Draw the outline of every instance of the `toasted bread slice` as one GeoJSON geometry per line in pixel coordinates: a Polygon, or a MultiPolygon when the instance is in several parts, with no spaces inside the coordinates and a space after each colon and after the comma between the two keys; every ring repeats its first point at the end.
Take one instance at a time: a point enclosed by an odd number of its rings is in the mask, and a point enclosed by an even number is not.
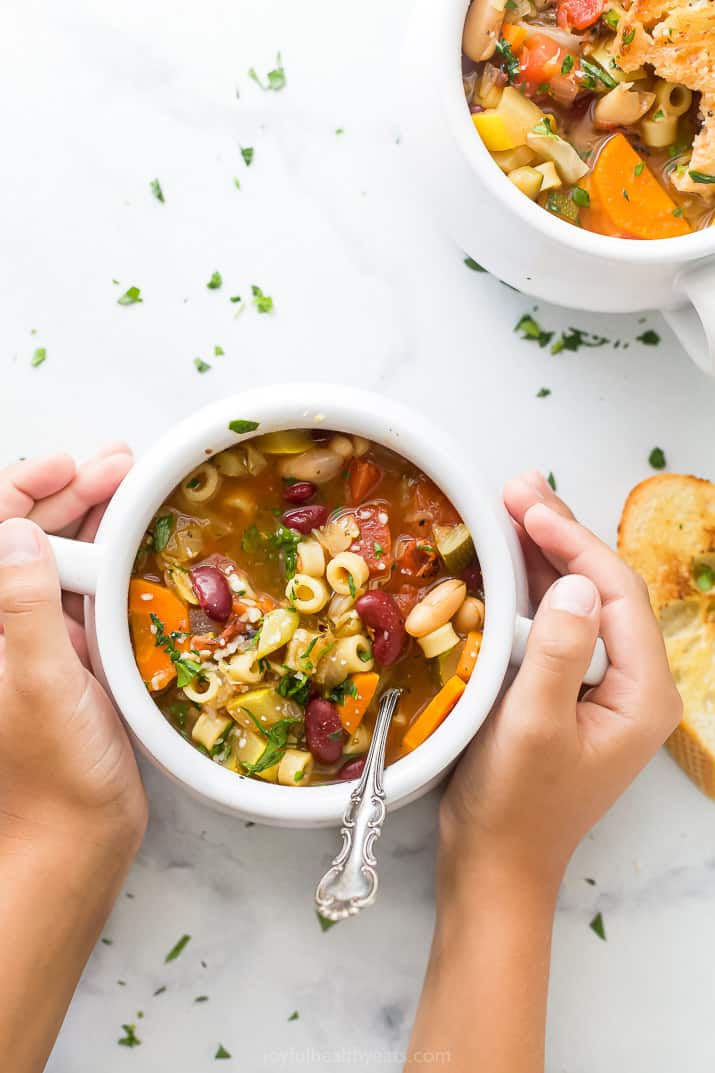
{"type": "Polygon", "coordinates": [[[715,589],[704,593],[695,580],[704,566],[715,570],[715,485],[695,477],[670,474],[651,477],[634,488],[626,501],[618,530],[618,549],[621,555],[646,581],[653,607],[660,620],[671,670],[683,701],[684,710],[682,722],[667,743],[671,753],[694,782],[709,796],[715,798],[715,589]]]}
{"type": "Polygon", "coordinates": [[[627,72],[635,70],[644,64],[652,64],[657,75],[670,82],[684,85],[701,95],[699,111],[703,126],[693,141],[691,161],[682,173],[674,172],[672,179],[674,185],[682,191],[709,197],[715,196],[715,186],[699,183],[692,178],[691,171],[715,175],[715,4],[710,0],[630,0],[626,0],[626,11],[620,20],[614,50],[616,62],[627,72]]]}

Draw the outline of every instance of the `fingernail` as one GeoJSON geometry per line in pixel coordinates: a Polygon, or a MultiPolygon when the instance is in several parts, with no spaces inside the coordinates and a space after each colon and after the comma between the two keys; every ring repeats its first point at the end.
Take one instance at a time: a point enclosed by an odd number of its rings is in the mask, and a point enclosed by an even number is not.
{"type": "Polygon", "coordinates": [[[37,528],[30,522],[23,519],[12,519],[0,524],[0,565],[7,566],[18,566],[35,560],[40,557],[41,551],[37,528]]]}
{"type": "Polygon", "coordinates": [[[597,596],[596,588],[588,578],[580,575],[566,575],[560,579],[552,586],[549,596],[549,604],[552,609],[563,611],[579,617],[586,617],[592,613],[596,604],[597,596]]]}

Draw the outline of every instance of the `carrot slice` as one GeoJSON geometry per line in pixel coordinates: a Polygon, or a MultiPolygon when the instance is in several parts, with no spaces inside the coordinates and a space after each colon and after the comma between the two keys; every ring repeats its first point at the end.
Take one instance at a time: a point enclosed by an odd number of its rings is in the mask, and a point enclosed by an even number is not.
{"type": "Polygon", "coordinates": [[[382,470],[377,464],[366,459],[354,459],[350,465],[349,472],[349,490],[352,504],[357,505],[364,501],[378,485],[382,477],[382,470]]]}
{"type": "Polygon", "coordinates": [[[483,635],[481,631],[470,631],[467,636],[466,642],[462,651],[456,670],[457,676],[465,682],[469,680],[476,664],[482,642],[483,635]]]}
{"type": "MultiPolygon", "coordinates": [[[[153,630],[152,613],[160,620],[167,635],[176,632],[187,635],[189,631],[188,610],[184,602],[168,588],[153,582],[142,579],[131,579],[129,591],[129,621],[136,661],[143,679],[152,693],[165,689],[176,676],[176,671],[168,653],[156,644],[156,634],[153,630]]],[[[188,648],[188,637],[175,640],[177,650],[184,651],[188,648]]]]}
{"type": "Polygon", "coordinates": [[[364,672],[351,675],[351,682],[357,692],[354,697],[346,693],[342,704],[338,705],[337,709],[344,729],[348,734],[354,734],[360,724],[365,713],[375,693],[379,680],[379,674],[372,672],[364,672]]]}
{"type": "Polygon", "coordinates": [[[455,674],[445,684],[409,728],[404,737],[402,744],[403,752],[413,750],[427,739],[439,726],[454,707],[466,688],[466,683],[455,674]]]}
{"type": "Polygon", "coordinates": [[[675,215],[678,207],[622,133],[618,133],[608,140],[600,152],[593,169],[591,180],[592,203],[596,214],[590,221],[588,211],[582,213],[581,222],[587,229],[597,230],[589,225],[595,223],[599,212],[604,214],[616,231],[633,238],[654,239],[678,236],[690,233],[691,228],[683,218],[675,215]]]}
{"type": "Polygon", "coordinates": [[[508,42],[511,47],[512,51],[516,54],[522,46],[528,35],[528,29],[513,23],[504,23],[501,32],[501,37],[508,42]]]}

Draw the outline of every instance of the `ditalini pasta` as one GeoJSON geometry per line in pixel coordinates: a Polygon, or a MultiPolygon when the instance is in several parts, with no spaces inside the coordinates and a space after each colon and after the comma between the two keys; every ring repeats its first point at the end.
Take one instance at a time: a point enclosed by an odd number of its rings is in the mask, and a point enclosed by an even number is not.
{"type": "Polygon", "coordinates": [[[211,761],[236,773],[292,788],[359,778],[370,743],[380,693],[391,685],[405,691],[388,739],[387,760],[392,763],[427,739],[458,701],[480,650],[484,611],[481,576],[471,535],[447,497],[408,461],[369,440],[340,433],[293,430],[258,436],[203,462],[179,484],[155,515],[138,551],[129,591],[129,620],[138,670],[164,716],[183,737],[211,761]]]}

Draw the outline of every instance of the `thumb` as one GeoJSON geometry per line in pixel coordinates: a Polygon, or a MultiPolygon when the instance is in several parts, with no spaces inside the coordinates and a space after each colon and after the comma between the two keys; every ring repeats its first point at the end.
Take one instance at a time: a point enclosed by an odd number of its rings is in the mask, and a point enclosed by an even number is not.
{"type": "Polygon", "coordinates": [[[589,665],[598,633],[601,607],[599,594],[593,582],[585,576],[574,574],[559,578],[546,593],[536,614],[527,645],[524,661],[513,687],[531,709],[552,710],[557,719],[564,704],[575,705],[583,679],[589,665]]]}
{"type": "Polygon", "coordinates": [[[74,664],[77,658],[69,640],[62,609],[59,579],[49,543],[44,533],[34,523],[24,519],[11,519],[0,524],[0,625],[4,629],[5,647],[5,666],[13,674],[23,671],[27,681],[56,674],[55,668],[62,668],[63,672],[74,664]]]}

